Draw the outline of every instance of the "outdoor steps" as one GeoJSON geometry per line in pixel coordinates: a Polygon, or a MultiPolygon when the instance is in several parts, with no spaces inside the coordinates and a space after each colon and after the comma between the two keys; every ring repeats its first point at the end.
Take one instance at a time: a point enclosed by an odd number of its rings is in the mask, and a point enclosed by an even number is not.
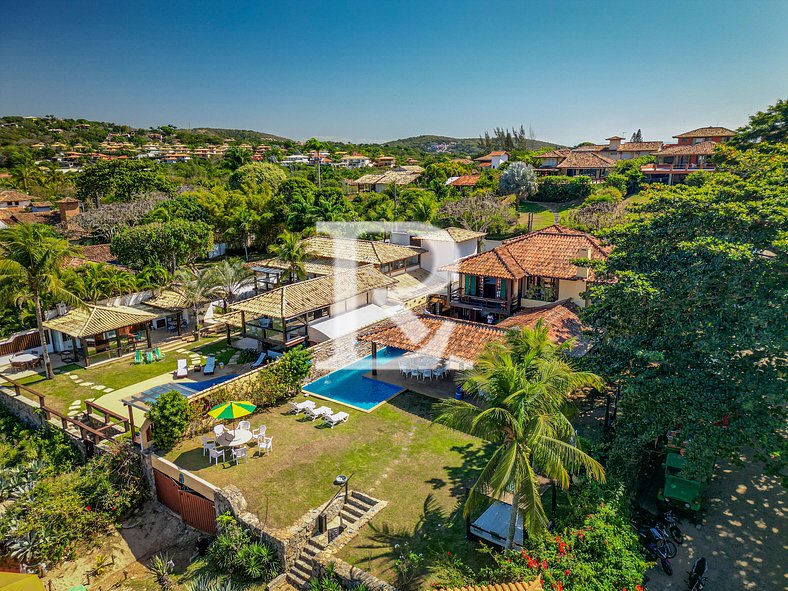
{"type": "Polygon", "coordinates": [[[312,561],[314,557],[325,549],[327,546],[313,538],[309,540],[307,544],[302,551],[301,555],[287,574],[287,581],[296,588],[307,588],[312,575],[313,566],[312,561]]]}

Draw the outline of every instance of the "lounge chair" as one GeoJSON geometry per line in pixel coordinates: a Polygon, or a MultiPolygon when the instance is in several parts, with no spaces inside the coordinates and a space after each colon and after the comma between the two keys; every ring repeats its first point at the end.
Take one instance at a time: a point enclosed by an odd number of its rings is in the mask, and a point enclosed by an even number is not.
{"type": "Polygon", "coordinates": [[[333,414],[333,410],[326,406],[322,406],[317,408],[305,408],[305,416],[313,421],[319,418],[333,414]]]}
{"type": "Polygon", "coordinates": [[[177,362],[176,378],[184,378],[188,376],[188,359],[179,359],[177,362]]]}
{"type": "Polygon", "coordinates": [[[153,363],[154,361],[153,353],[151,351],[147,351],[145,354],[145,363],[148,364],[153,363]]]}
{"type": "Polygon", "coordinates": [[[204,375],[211,375],[215,373],[215,367],[216,361],[215,357],[211,355],[207,359],[203,371],[204,375]]]}
{"type": "Polygon", "coordinates": [[[154,348],[154,356],[156,361],[160,361],[164,359],[165,356],[161,351],[159,347],[154,348]]]}
{"type": "Polygon", "coordinates": [[[260,354],[256,361],[255,361],[250,365],[255,368],[261,366],[266,356],[266,352],[265,351],[261,353],[260,354]]]}
{"type": "Polygon", "coordinates": [[[343,422],[347,421],[349,417],[349,414],[343,411],[337,413],[324,416],[323,420],[324,424],[329,425],[331,429],[336,425],[343,422]]]}
{"type": "Polygon", "coordinates": [[[272,350],[268,350],[267,352],[267,356],[272,359],[276,359],[277,358],[282,357],[283,353],[272,350]]]}
{"type": "Polygon", "coordinates": [[[136,364],[140,364],[143,362],[143,358],[142,351],[138,350],[137,350],[135,354],[135,358],[134,363],[136,364]]]}
{"type": "Polygon", "coordinates": [[[296,415],[308,409],[315,409],[315,402],[310,400],[309,400],[298,403],[294,402],[288,402],[289,411],[296,415]]]}

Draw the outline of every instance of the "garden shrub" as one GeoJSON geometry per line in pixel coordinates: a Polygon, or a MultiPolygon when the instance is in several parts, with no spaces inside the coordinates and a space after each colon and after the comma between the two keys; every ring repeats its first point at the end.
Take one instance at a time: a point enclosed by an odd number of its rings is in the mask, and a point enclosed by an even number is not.
{"type": "Polygon", "coordinates": [[[700,187],[704,185],[712,178],[714,173],[707,171],[697,171],[687,175],[685,180],[685,184],[689,186],[696,187],[700,187]]]}
{"type": "Polygon", "coordinates": [[[238,358],[237,363],[242,364],[249,363],[254,361],[258,358],[260,354],[257,350],[253,349],[245,349],[240,352],[238,358]]]}
{"type": "Polygon", "coordinates": [[[603,187],[586,198],[581,207],[584,207],[599,203],[620,203],[623,199],[623,195],[621,191],[614,187],[603,187]]]}
{"type": "Polygon", "coordinates": [[[605,179],[605,187],[612,187],[618,189],[622,194],[626,194],[627,190],[627,178],[625,175],[613,172],[609,174],[605,179]]]}
{"type": "Polygon", "coordinates": [[[591,179],[586,176],[576,176],[572,177],[555,175],[541,178],[539,182],[539,188],[535,195],[531,196],[531,201],[552,202],[565,202],[583,199],[592,193],[591,179]]]}
{"type": "Polygon", "coordinates": [[[183,437],[189,424],[190,414],[189,404],[185,397],[175,390],[171,390],[160,395],[157,400],[153,402],[147,415],[149,419],[154,425],[152,436],[155,446],[160,450],[168,450],[183,437]]]}
{"type": "Polygon", "coordinates": [[[252,580],[264,579],[271,580],[279,574],[279,562],[275,551],[270,546],[253,540],[250,532],[246,529],[229,513],[225,513],[217,518],[219,533],[209,547],[207,554],[210,562],[214,569],[252,580]]]}
{"type": "Polygon", "coordinates": [[[610,176],[614,175],[620,175],[625,178],[626,190],[626,195],[632,195],[640,192],[646,179],[645,175],[641,172],[640,167],[655,161],[655,156],[645,156],[629,160],[622,160],[617,162],[610,176]]]}

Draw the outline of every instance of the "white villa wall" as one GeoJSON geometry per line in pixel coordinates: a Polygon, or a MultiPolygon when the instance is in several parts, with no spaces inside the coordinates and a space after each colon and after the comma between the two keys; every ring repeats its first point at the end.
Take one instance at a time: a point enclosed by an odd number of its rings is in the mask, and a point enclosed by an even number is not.
{"type": "Polygon", "coordinates": [[[586,305],[586,299],[579,295],[586,290],[586,282],[582,280],[571,281],[567,280],[559,280],[559,290],[558,299],[560,300],[571,299],[576,304],[582,307],[586,305]]]}

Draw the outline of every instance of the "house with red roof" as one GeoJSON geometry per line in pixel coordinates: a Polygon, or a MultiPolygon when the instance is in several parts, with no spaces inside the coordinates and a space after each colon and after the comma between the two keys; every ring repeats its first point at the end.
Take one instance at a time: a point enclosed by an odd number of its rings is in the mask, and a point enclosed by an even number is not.
{"type": "Polygon", "coordinates": [[[507,151],[493,151],[488,154],[477,158],[475,160],[481,168],[487,168],[496,169],[510,158],[507,151]]]}
{"type": "Polygon", "coordinates": [[[735,135],[735,131],[722,127],[703,127],[674,136],[678,143],[665,145],[655,155],[655,162],[641,167],[641,171],[647,178],[647,182],[658,182],[671,185],[684,182],[688,174],[699,171],[713,172],[716,168],[711,159],[717,145],[728,140],[735,135]]]}

